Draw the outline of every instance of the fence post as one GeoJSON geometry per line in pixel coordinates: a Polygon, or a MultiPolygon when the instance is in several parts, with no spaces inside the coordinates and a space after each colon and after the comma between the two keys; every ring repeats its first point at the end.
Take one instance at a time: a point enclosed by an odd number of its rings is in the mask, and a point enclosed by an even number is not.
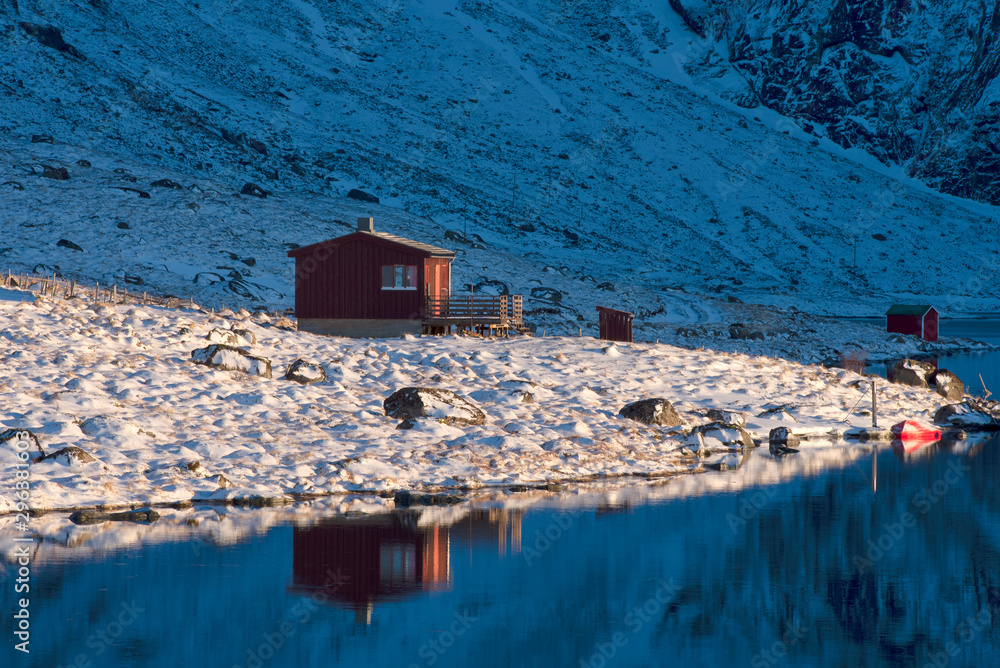
{"type": "Polygon", "coordinates": [[[877,410],[876,387],[876,381],[873,379],[871,382],[872,404],[872,427],[875,428],[877,427],[877,410]]]}

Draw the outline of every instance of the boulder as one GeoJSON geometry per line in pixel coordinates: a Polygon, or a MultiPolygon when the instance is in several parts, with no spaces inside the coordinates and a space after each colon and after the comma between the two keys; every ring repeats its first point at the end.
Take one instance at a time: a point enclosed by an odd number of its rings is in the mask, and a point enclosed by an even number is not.
{"type": "Polygon", "coordinates": [[[97,461],[93,456],[78,446],[68,446],[43,457],[38,461],[56,461],[65,465],[71,465],[74,463],[80,463],[85,464],[97,461]]]}
{"type": "Polygon", "coordinates": [[[247,182],[242,187],[240,193],[244,195],[249,195],[263,199],[270,195],[270,192],[251,182],[247,182]]]}
{"type": "Polygon", "coordinates": [[[375,196],[358,189],[351,189],[347,194],[348,198],[354,199],[359,201],[377,204],[379,203],[379,198],[375,196]]]}
{"type": "Polygon", "coordinates": [[[953,402],[961,400],[965,393],[965,388],[963,383],[956,374],[946,369],[938,369],[927,376],[927,381],[934,387],[935,392],[948,400],[953,402]]]}
{"type": "Polygon", "coordinates": [[[737,339],[741,340],[749,338],[751,334],[750,330],[745,325],[738,323],[730,325],[729,332],[730,339],[737,339]]]}
{"type": "Polygon", "coordinates": [[[755,447],[753,439],[744,427],[738,425],[717,423],[712,423],[698,426],[691,430],[687,440],[690,445],[696,445],[700,448],[707,447],[710,452],[720,449],[736,449],[749,450],[755,447]]]}
{"type": "Polygon", "coordinates": [[[299,358],[289,365],[286,371],[285,378],[291,381],[297,382],[304,385],[325,382],[327,377],[324,369],[322,365],[299,358]]]}
{"type": "Polygon", "coordinates": [[[75,243],[71,241],[65,239],[61,239],[55,244],[59,247],[62,247],[77,251],[83,251],[82,247],[75,243]]]}
{"type": "Polygon", "coordinates": [[[70,176],[67,169],[64,167],[57,168],[49,166],[43,166],[43,170],[42,177],[58,180],[69,180],[70,176]]]}
{"type": "Polygon", "coordinates": [[[769,452],[774,455],[779,456],[796,453],[801,440],[798,436],[794,434],[786,427],[776,427],[770,431],[768,440],[769,444],[769,452]]]}
{"type": "Polygon", "coordinates": [[[481,425],[485,423],[486,414],[474,404],[452,391],[443,389],[408,387],[398,390],[384,400],[383,407],[388,416],[403,420],[425,417],[435,419],[444,424],[458,424],[481,425]]]}
{"type": "Polygon", "coordinates": [[[225,329],[213,328],[204,338],[212,343],[217,343],[237,347],[241,346],[238,336],[231,330],[225,329]]]}
{"type": "Polygon", "coordinates": [[[928,389],[930,387],[927,381],[927,376],[935,371],[935,366],[930,363],[907,358],[896,361],[891,369],[890,378],[893,383],[901,384],[928,389]]]}
{"type": "Polygon", "coordinates": [[[239,345],[244,346],[255,346],[257,342],[256,336],[251,330],[243,328],[233,328],[232,333],[238,337],[239,345]]]}
{"type": "Polygon", "coordinates": [[[151,183],[150,186],[155,187],[167,188],[169,189],[184,190],[183,186],[169,179],[161,179],[151,183]]]}
{"type": "Polygon", "coordinates": [[[32,431],[25,429],[7,429],[0,432],[0,447],[5,451],[27,451],[30,459],[37,455],[44,457],[45,454],[38,438],[32,431]]]}
{"type": "Polygon", "coordinates": [[[241,371],[252,376],[272,377],[270,360],[253,355],[243,349],[221,344],[213,344],[201,349],[197,349],[191,352],[192,362],[203,365],[225,370],[241,371]]]}
{"type": "Polygon", "coordinates": [[[745,427],[745,415],[740,412],[717,409],[710,409],[707,413],[707,418],[714,422],[726,425],[733,425],[741,427],[745,427]]]}
{"type": "Polygon", "coordinates": [[[680,426],[682,421],[671,403],[666,398],[650,398],[631,403],[620,409],[619,414],[624,417],[649,425],[654,425],[671,427],[680,426]]]}
{"type": "Polygon", "coordinates": [[[1000,427],[1000,422],[989,410],[973,400],[967,400],[960,403],[946,405],[939,408],[933,418],[933,423],[940,426],[968,430],[993,430],[1000,427]]]}

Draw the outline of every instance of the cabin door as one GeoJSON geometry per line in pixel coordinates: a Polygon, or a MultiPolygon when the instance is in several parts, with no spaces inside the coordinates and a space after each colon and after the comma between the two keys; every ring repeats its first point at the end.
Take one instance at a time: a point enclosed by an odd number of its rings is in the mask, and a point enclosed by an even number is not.
{"type": "Polygon", "coordinates": [[[437,259],[429,259],[425,265],[425,291],[429,299],[447,299],[450,294],[450,264],[447,260],[437,259]]]}

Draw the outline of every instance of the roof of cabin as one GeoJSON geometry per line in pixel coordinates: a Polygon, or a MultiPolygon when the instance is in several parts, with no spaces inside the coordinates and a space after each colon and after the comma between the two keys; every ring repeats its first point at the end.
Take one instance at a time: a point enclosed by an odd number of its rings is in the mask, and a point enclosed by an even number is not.
{"type": "Polygon", "coordinates": [[[350,234],[288,251],[287,257],[297,257],[310,254],[321,248],[331,248],[341,245],[350,241],[361,240],[378,243],[383,242],[406,247],[418,252],[426,257],[436,257],[455,258],[455,252],[428,244],[408,239],[395,235],[383,232],[356,231],[350,234]]]}
{"type": "Polygon", "coordinates": [[[889,308],[885,315],[910,315],[923,316],[934,307],[930,305],[913,305],[897,304],[889,308]]]}

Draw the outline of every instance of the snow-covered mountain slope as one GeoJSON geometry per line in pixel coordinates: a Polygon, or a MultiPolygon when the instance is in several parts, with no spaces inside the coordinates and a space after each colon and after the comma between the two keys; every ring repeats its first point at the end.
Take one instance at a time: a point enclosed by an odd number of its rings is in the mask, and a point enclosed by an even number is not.
{"type": "Polygon", "coordinates": [[[1000,44],[995,40],[1000,23],[1000,5],[969,0],[926,2],[899,0],[844,2],[840,0],[740,0],[670,0],[694,30],[719,42],[728,62],[747,79],[738,102],[761,103],[799,121],[802,127],[847,147],[859,147],[882,160],[905,166],[910,173],[945,192],[995,204],[1000,202],[1000,183],[997,179],[1000,129],[1000,44]]]}
{"type": "MultiPolygon", "coordinates": [[[[1000,269],[992,208],[930,192],[919,184],[867,168],[826,140],[819,142],[773,112],[744,110],[697,88],[714,83],[685,71],[698,39],[664,2],[600,2],[307,2],[21,2],[1,5],[0,190],[3,200],[0,265],[23,270],[45,265],[83,282],[141,277],[148,289],[196,297],[204,303],[291,305],[292,266],[283,244],[306,244],[345,232],[357,215],[373,214],[380,229],[469,251],[455,263],[459,282],[503,281],[519,294],[545,287],[647,312],[673,311],[672,320],[714,318],[685,293],[736,294],[743,300],[845,313],[877,313],[896,299],[927,299],[949,311],[997,309],[989,287],[1000,269]],[[344,198],[355,186],[382,198],[379,206],[344,198]],[[248,181],[273,192],[267,199],[234,195],[248,181]],[[466,228],[483,239],[481,251],[453,239],[466,228]],[[68,168],[69,181],[45,179],[43,165],[68,168]],[[150,187],[166,177],[184,189],[150,187]],[[85,250],[57,245],[64,238],[85,250]]],[[[568,328],[581,314],[539,289],[540,308],[568,328]]],[[[716,84],[731,91],[739,87],[720,65],[716,84]]]]}

